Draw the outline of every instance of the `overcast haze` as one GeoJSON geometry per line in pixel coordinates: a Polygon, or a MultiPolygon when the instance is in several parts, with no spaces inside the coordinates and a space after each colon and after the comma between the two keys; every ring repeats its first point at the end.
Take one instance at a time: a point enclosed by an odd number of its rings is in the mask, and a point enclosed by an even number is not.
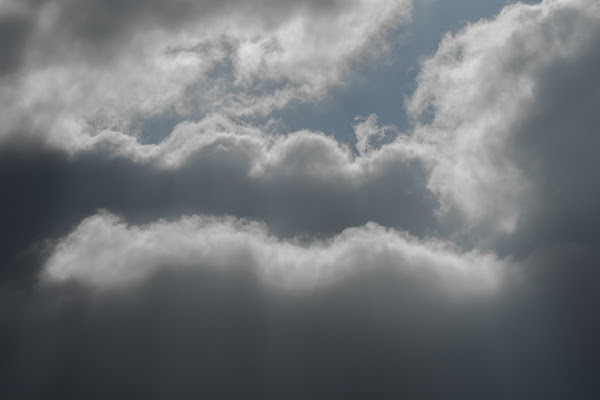
{"type": "Polygon", "coordinates": [[[230,0],[226,1],[0,0],[0,399],[196,399],[200,398],[273,399],[600,399],[600,233],[600,78],[600,3],[595,0],[502,1],[444,0],[230,0]]]}

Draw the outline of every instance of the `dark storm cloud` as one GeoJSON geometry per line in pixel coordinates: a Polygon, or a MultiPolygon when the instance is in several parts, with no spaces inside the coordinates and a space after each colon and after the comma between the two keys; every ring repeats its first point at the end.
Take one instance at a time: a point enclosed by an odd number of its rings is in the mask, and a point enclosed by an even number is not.
{"type": "Polygon", "coordinates": [[[266,289],[242,262],[239,270],[199,269],[170,269],[160,272],[143,284],[122,290],[96,291],[70,283],[40,288],[29,294],[3,292],[3,299],[18,304],[17,308],[2,307],[0,315],[3,330],[0,395],[5,399],[54,398],[195,398],[202,397],[275,399],[397,397],[436,399],[443,397],[506,399],[530,399],[595,398],[600,388],[596,378],[599,327],[593,305],[598,302],[598,270],[590,266],[599,261],[597,251],[587,255],[576,249],[532,261],[526,271],[495,296],[476,298],[450,297],[433,285],[427,276],[387,268],[367,272],[324,289],[295,293],[266,289]]]}

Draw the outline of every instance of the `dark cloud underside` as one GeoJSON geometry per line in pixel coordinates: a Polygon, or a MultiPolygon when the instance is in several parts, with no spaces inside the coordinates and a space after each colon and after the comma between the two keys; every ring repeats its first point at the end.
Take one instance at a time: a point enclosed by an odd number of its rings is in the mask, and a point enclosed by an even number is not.
{"type": "Polygon", "coordinates": [[[357,187],[351,187],[341,182],[337,185],[308,179],[279,177],[253,179],[248,177],[248,168],[243,159],[210,153],[200,154],[177,171],[164,170],[125,159],[108,158],[99,153],[84,153],[70,160],[61,152],[13,148],[6,148],[0,156],[0,184],[7,196],[0,198],[0,207],[4,223],[0,229],[3,244],[2,259],[9,260],[2,272],[4,279],[25,274],[19,263],[23,257],[32,256],[44,246],[43,239],[62,237],[84,218],[102,208],[118,213],[131,223],[147,223],[160,218],[173,218],[198,213],[248,217],[265,221],[272,232],[281,237],[314,234],[329,236],[349,227],[362,225],[371,220],[387,226],[408,229],[411,233],[420,235],[435,231],[434,211],[437,206],[433,196],[424,188],[424,173],[417,163],[398,163],[377,178],[357,187]]]}
{"type": "Polygon", "coordinates": [[[2,345],[3,398],[165,398],[324,398],[404,397],[434,399],[444,396],[499,399],[564,398],[593,399],[599,388],[594,372],[598,367],[596,338],[600,331],[592,304],[599,300],[595,284],[599,277],[589,263],[600,259],[584,257],[577,251],[576,263],[560,258],[532,266],[526,281],[511,286],[498,298],[477,301],[463,300],[450,301],[424,280],[391,271],[367,273],[324,290],[297,295],[264,289],[249,273],[210,270],[159,273],[143,285],[124,292],[95,293],[72,283],[40,290],[30,294],[4,295],[3,301],[19,302],[18,309],[0,314],[5,339],[2,345]]]}

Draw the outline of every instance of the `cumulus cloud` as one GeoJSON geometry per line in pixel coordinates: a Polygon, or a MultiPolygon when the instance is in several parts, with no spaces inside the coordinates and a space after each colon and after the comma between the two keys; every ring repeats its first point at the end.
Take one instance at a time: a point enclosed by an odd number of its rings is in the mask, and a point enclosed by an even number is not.
{"type": "Polygon", "coordinates": [[[426,148],[411,141],[404,135],[397,142],[382,144],[389,132],[399,134],[393,126],[380,126],[377,122],[377,115],[373,114],[354,126],[354,133],[357,139],[356,147],[358,154],[353,153],[351,147],[322,132],[305,130],[284,134],[267,133],[263,128],[237,122],[221,114],[214,113],[196,122],[187,121],[178,124],[165,139],[155,144],[143,144],[136,138],[120,131],[104,130],[94,135],[74,135],[63,144],[65,150],[74,155],[83,151],[102,151],[109,157],[124,157],[140,163],[150,164],[165,169],[178,169],[200,154],[217,153],[239,159],[248,164],[248,175],[255,177],[278,174],[289,176],[306,176],[314,179],[350,181],[357,184],[371,176],[376,176],[390,164],[406,162],[418,158],[426,148]]]}
{"type": "Polygon", "coordinates": [[[253,269],[268,282],[294,288],[312,287],[331,284],[342,277],[358,273],[365,269],[396,268],[414,274],[430,274],[439,279],[442,286],[461,292],[488,292],[497,288],[507,264],[490,254],[484,254],[477,251],[462,252],[449,243],[433,239],[419,240],[404,233],[388,229],[372,223],[360,228],[350,228],[328,240],[303,244],[296,240],[283,241],[270,236],[265,225],[256,222],[226,218],[196,216],[183,218],[174,222],[161,221],[141,226],[129,226],[114,215],[106,212],[102,212],[85,220],[67,237],[60,241],[41,274],[50,281],[80,280],[95,285],[112,285],[127,284],[150,274],[163,265],[190,266],[206,266],[220,268],[244,267],[253,269]]]}
{"type": "MultiPolygon", "coordinates": [[[[428,160],[430,171],[429,188],[439,196],[445,207],[459,209],[471,224],[487,221],[506,232],[513,231],[525,210],[522,206],[530,193],[533,176],[513,159],[515,138],[524,134],[522,127],[532,115],[549,110],[553,100],[544,96],[545,88],[569,72],[567,66],[582,63],[589,67],[597,61],[589,56],[597,53],[596,45],[599,35],[600,9],[595,1],[562,1],[558,0],[529,5],[519,3],[505,7],[496,18],[471,24],[454,35],[449,34],[444,37],[435,55],[423,61],[417,88],[407,104],[409,112],[418,122],[414,132],[414,140],[432,146],[422,157],[428,160]]],[[[531,157],[544,149],[528,146],[523,157],[531,157]]],[[[568,104],[565,108],[552,110],[564,118],[568,118],[568,104]]],[[[545,126],[528,126],[531,131],[538,131],[540,140],[545,126]]],[[[569,127],[565,126],[561,135],[571,135],[569,127]]],[[[585,148],[589,143],[587,139],[577,144],[585,148]]],[[[582,129],[593,129],[591,125],[582,129]]]]}
{"type": "Polygon", "coordinates": [[[194,2],[182,0],[176,4],[160,1],[147,2],[61,1],[29,2],[19,7],[5,7],[5,28],[20,44],[5,45],[5,69],[19,69],[3,80],[0,101],[6,111],[2,117],[2,138],[34,132],[60,149],[81,136],[92,135],[108,128],[135,135],[136,121],[170,111],[181,115],[181,119],[206,112],[219,111],[235,115],[260,113],[265,114],[295,99],[301,101],[319,96],[331,85],[338,84],[355,59],[363,54],[375,52],[384,45],[386,28],[407,22],[411,2],[390,0],[339,2],[194,2]]]}

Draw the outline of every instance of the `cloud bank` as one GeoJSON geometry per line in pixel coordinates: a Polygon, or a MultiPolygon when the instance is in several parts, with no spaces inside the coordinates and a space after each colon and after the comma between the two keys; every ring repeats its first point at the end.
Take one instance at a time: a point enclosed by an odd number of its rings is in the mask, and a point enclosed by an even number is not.
{"type": "Polygon", "coordinates": [[[410,120],[402,130],[370,110],[349,119],[348,143],[318,130],[280,131],[274,112],[300,102],[311,102],[357,75],[356,62],[386,62],[394,40],[411,21],[409,1],[246,2],[72,1],[0,2],[0,30],[12,39],[0,41],[0,138],[0,217],[0,329],[7,337],[0,346],[0,397],[5,398],[366,398],[398,398],[596,399],[600,325],[596,317],[600,265],[598,140],[600,5],[591,0],[545,0],[538,4],[508,3],[497,16],[472,22],[443,36],[434,54],[421,54],[416,82],[403,105],[410,120]],[[143,129],[153,125],[164,133],[151,141],[143,129]]]}

